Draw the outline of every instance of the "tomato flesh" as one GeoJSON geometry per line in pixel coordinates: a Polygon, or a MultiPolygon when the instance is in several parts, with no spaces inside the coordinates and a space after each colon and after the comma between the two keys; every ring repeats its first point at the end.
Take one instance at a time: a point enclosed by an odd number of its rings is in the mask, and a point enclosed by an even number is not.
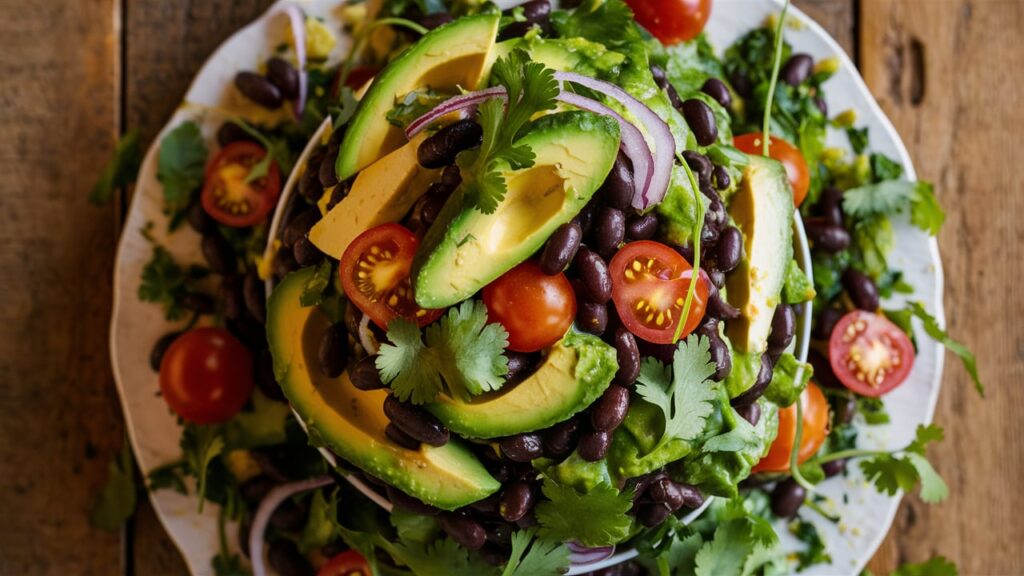
{"type": "Polygon", "coordinates": [[[317,573],[317,576],[372,576],[372,572],[365,558],[358,552],[354,550],[347,550],[336,555],[323,565],[317,573]]]}
{"type": "MultiPolygon", "coordinates": [[[[628,244],[614,256],[609,266],[609,272],[612,278],[612,296],[616,309],[626,328],[635,335],[649,342],[660,344],[669,344],[673,343],[693,275],[692,265],[672,248],[654,241],[636,241],[628,244]]],[[[702,271],[699,276],[693,299],[681,333],[683,338],[695,329],[704,315],[709,295],[708,279],[702,271]]]]}
{"type": "Polygon", "coordinates": [[[576,313],[576,298],[570,283],[563,273],[552,276],[545,274],[537,263],[527,261],[512,269],[484,288],[483,299],[488,310],[489,320],[500,323],[509,334],[509,349],[519,352],[535,352],[546,348],[558,342],[570,328],[576,313]]]}
{"type": "Polygon", "coordinates": [[[281,191],[280,171],[276,161],[270,161],[266,174],[247,183],[251,170],[266,157],[267,151],[254,142],[239,141],[230,144],[220,151],[206,169],[201,199],[204,210],[217,221],[230,227],[248,227],[262,222],[275,206],[281,191]]]}
{"type": "Polygon", "coordinates": [[[178,337],[167,350],[161,362],[159,378],[162,397],[176,414],[184,419],[197,424],[212,424],[227,421],[236,415],[249,399],[254,385],[252,354],[238,339],[225,329],[216,327],[202,327],[192,329],[178,337]]]}
{"type": "Polygon", "coordinates": [[[870,312],[858,310],[847,314],[837,323],[830,336],[829,345],[829,360],[834,373],[845,386],[856,393],[866,396],[878,397],[892,390],[904,382],[912,369],[915,357],[913,345],[909,338],[901,329],[884,317],[870,312]]]}
{"type": "Polygon", "coordinates": [[[354,239],[343,254],[339,268],[340,279],[346,296],[380,328],[385,329],[392,320],[399,317],[415,322],[422,327],[436,320],[444,311],[423,309],[416,304],[409,276],[412,263],[419,241],[413,233],[401,225],[392,223],[371,228],[354,239]]]}
{"type": "MultiPolygon", "coordinates": [[[[798,455],[798,463],[802,464],[816,454],[826,439],[829,417],[829,405],[819,387],[811,381],[800,397],[803,420],[801,440],[798,455]]],[[[790,406],[779,410],[778,434],[767,455],[754,466],[752,472],[784,472],[790,470],[790,460],[796,433],[797,407],[795,403],[790,406]]]]}
{"type": "MultiPolygon", "coordinates": [[[[800,150],[781,138],[772,137],[769,149],[769,156],[783,164],[793,190],[795,207],[799,207],[806,197],[810,186],[810,175],[808,166],[800,150]]],[[[734,137],[734,146],[744,152],[751,155],[763,155],[764,133],[756,132],[734,137]]]]}
{"type": "Polygon", "coordinates": [[[712,4],[712,0],[625,0],[632,9],[637,22],[649,31],[665,45],[675,44],[696,38],[704,28],[710,16],[712,4]]]}

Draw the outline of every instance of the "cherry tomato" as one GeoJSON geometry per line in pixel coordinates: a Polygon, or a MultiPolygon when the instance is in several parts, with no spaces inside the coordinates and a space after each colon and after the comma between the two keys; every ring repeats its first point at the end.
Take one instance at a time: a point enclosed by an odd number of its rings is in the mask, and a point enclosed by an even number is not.
{"type": "Polygon", "coordinates": [[[372,576],[372,573],[366,560],[361,554],[354,550],[347,550],[336,555],[323,565],[317,573],[317,576],[372,576]]]}
{"type": "Polygon", "coordinates": [[[173,411],[184,419],[197,424],[211,424],[227,421],[237,414],[249,399],[254,383],[252,355],[246,347],[227,330],[217,327],[193,328],[180,336],[170,345],[161,362],[159,377],[162,396],[173,411]]]}
{"type": "Polygon", "coordinates": [[[625,0],[634,12],[637,22],[649,31],[665,45],[670,45],[694,39],[700,34],[709,18],[713,0],[625,0]]]}
{"type": "MultiPolygon", "coordinates": [[[[829,405],[819,387],[811,381],[800,397],[802,408],[803,423],[801,439],[798,455],[798,463],[802,464],[815,455],[825,441],[829,417],[829,405]]],[[[782,472],[790,470],[790,459],[796,432],[797,408],[795,404],[779,410],[779,419],[778,434],[767,455],[754,466],[752,472],[782,472]]]]}
{"type": "Polygon", "coordinates": [[[443,310],[429,310],[421,308],[416,304],[409,276],[412,263],[419,241],[413,233],[399,224],[390,223],[377,226],[366,231],[355,238],[345,251],[340,262],[339,273],[346,296],[380,328],[385,329],[394,318],[401,317],[415,322],[421,327],[431,323],[443,314],[443,310]]]}
{"type": "Polygon", "coordinates": [[[546,275],[536,263],[527,261],[512,269],[484,288],[483,297],[491,321],[499,322],[509,332],[509,349],[519,352],[532,352],[544,349],[560,340],[567,332],[576,314],[576,303],[575,294],[569,281],[562,273],[552,276],[546,275]]]}
{"type": "Polygon", "coordinates": [[[878,397],[892,390],[904,382],[912,368],[915,357],[914,347],[906,333],[883,316],[858,310],[846,314],[836,325],[831,334],[829,342],[829,360],[834,373],[845,386],[854,392],[865,396],[878,397]]]}
{"type": "Polygon", "coordinates": [[[248,227],[262,222],[275,206],[281,190],[280,171],[276,161],[271,161],[265,176],[246,182],[253,167],[266,157],[267,152],[256,143],[245,141],[233,142],[220,150],[206,169],[201,199],[203,209],[218,222],[233,227],[248,227]]]}
{"type": "MultiPolygon", "coordinates": [[[[780,138],[772,137],[769,149],[770,157],[781,162],[784,166],[793,189],[795,206],[799,207],[804,200],[810,187],[810,176],[807,164],[801,152],[790,143],[780,138]]],[[[757,132],[734,137],[734,146],[747,154],[756,155],[763,155],[763,133],[757,132]]]]}
{"type": "MultiPolygon", "coordinates": [[[[363,87],[368,81],[372,80],[379,71],[377,68],[366,66],[355,66],[350,71],[346,79],[344,86],[356,91],[363,87]]],[[[341,69],[332,81],[331,92],[336,98],[340,93],[341,69]]]]}
{"type": "MultiPolygon", "coordinates": [[[[649,342],[660,344],[670,344],[674,342],[674,337],[685,302],[693,274],[692,265],[672,248],[654,241],[637,241],[625,245],[613,258],[608,268],[612,279],[612,296],[616,309],[626,328],[635,335],[649,342]]],[[[709,293],[708,278],[701,272],[688,315],[681,333],[682,338],[694,330],[704,315],[709,293]]]]}

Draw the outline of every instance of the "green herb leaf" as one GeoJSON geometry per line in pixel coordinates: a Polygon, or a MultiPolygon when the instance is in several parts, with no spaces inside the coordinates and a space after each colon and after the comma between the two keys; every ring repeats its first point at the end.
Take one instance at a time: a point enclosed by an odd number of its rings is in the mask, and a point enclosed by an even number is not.
{"type": "Polygon", "coordinates": [[[659,362],[651,358],[646,359],[642,365],[636,388],[637,393],[647,401],[659,407],[665,416],[665,429],[659,445],[674,438],[686,441],[692,440],[702,433],[706,420],[714,410],[713,404],[718,392],[708,379],[714,374],[715,366],[710,357],[710,340],[691,334],[685,341],[681,341],[676,350],[671,371],[659,362]]]}
{"type": "Polygon", "coordinates": [[[923,501],[927,503],[936,503],[941,502],[947,499],[949,494],[948,488],[944,481],[938,474],[928,460],[923,456],[916,453],[908,453],[906,457],[917,472],[921,483],[920,496],[923,501]]]}
{"type": "Polygon", "coordinates": [[[240,555],[236,554],[219,553],[212,559],[211,564],[215,576],[251,576],[252,573],[246,568],[243,560],[240,555]]]}
{"type": "Polygon", "coordinates": [[[860,463],[861,468],[869,481],[874,483],[877,489],[893,496],[898,490],[911,491],[920,481],[922,501],[932,503],[943,501],[948,497],[948,487],[924,456],[926,446],[930,443],[943,440],[943,432],[940,426],[934,425],[926,426],[922,425],[917,428],[915,440],[901,451],[876,454],[860,463]]]}
{"type": "Polygon", "coordinates": [[[858,411],[869,425],[880,425],[889,423],[891,420],[889,415],[881,398],[875,398],[860,396],[856,396],[858,411]]]}
{"type": "Polygon", "coordinates": [[[895,245],[895,240],[891,222],[885,215],[874,215],[861,220],[855,224],[853,234],[853,247],[857,256],[853,264],[871,277],[878,277],[888,269],[887,257],[895,245]]]}
{"type": "Polygon", "coordinates": [[[514,531],[512,538],[512,550],[510,558],[503,571],[501,576],[557,576],[567,571],[569,567],[569,549],[561,542],[536,538],[536,529],[514,531]]]}
{"type": "Polygon", "coordinates": [[[868,129],[866,126],[858,129],[851,127],[845,130],[852,148],[855,154],[861,154],[867,149],[868,143],[868,129]]]}
{"type": "Polygon", "coordinates": [[[626,513],[632,508],[632,493],[628,491],[621,492],[612,486],[604,483],[597,485],[586,493],[582,493],[570,486],[562,486],[549,478],[544,481],[542,492],[547,499],[536,506],[536,516],[540,526],[538,535],[549,540],[558,541],[574,540],[591,547],[613,545],[628,537],[632,521],[626,513]]]}
{"type": "Polygon", "coordinates": [[[741,574],[747,557],[753,552],[754,544],[750,537],[749,526],[740,520],[730,520],[720,524],[715,530],[713,539],[705,543],[696,555],[696,565],[695,576],[720,576],[741,574]]]}
{"type": "Polygon", "coordinates": [[[221,430],[217,427],[200,425],[186,424],[181,440],[181,447],[192,474],[197,478],[197,495],[199,499],[199,512],[202,512],[207,493],[207,478],[208,467],[211,461],[222,453],[225,445],[221,430]]]}
{"type": "Polygon", "coordinates": [[[975,356],[967,347],[951,338],[946,331],[941,328],[935,318],[928,312],[920,302],[909,302],[906,309],[921,320],[927,334],[959,357],[973,382],[979,395],[984,396],[984,386],[980,380],[975,356]]]}
{"type": "Polygon", "coordinates": [[[788,304],[798,304],[815,299],[816,294],[813,283],[800,267],[796,260],[791,260],[787,267],[783,288],[783,300],[788,304]]]}
{"type": "Polygon", "coordinates": [[[805,549],[797,552],[796,557],[798,564],[797,570],[801,571],[813,565],[832,562],[832,558],[828,553],[820,534],[815,525],[802,519],[798,518],[789,524],[789,530],[795,537],[806,545],[805,549]]]}
{"type": "Polygon", "coordinates": [[[449,538],[441,539],[430,545],[402,542],[391,544],[378,537],[378,544],[395,558],[407,566],[415,574],[422,576],[479,576],[494,573],[494,569],[483,561],[479,555],[473,554],[449,538]]]}
{"type": "Polygon", "coordinates": [[[190,204],[194,192],[202,186],[208,152],[198,125],[194,122],[187,121],[174,128],[164,136],[161,142],[158,156],[157,179],[162,184],[165,203],[165,212],[172,214],[183,211],[190,204]]]}
{"type": "Polygon", "coordinates": [[[315,272],[306,283],[300,296],[300,304],[304,307],[316,306],[320,304],[323,298],[324,292],[329,285],[333,276],[332,272],[333,270],[332,265],[329,259],[325,259],[322,263],[317,266],[315,272]]]}
{"type": "Polygon", "coordinates": [[[911,204],[911,222],[920,229],[933,236],[938,234],[945,220],[945,213],[935,197],[933,186],[927,182],[918,182],[911,204]]]}
{"type": "Polygon", "coordinates": [[[876,215],[889,215],[898,213],[908,206],[913,196],[917,183],[900,180],[888,180],[879,183],[866,185],[848,190],[843,194],[843,208],[845,213],[854,218],[864,218],[876,215]]]}
{"type": "Polygon", "coordinates": [[[566,38],[583,38],[612,47],[642,41],[641,35],[634,22],[632,10],[621,0],[587,0],[571,12],[559,11],[552,14],[552,23],[559,36],[566,38]]]}
{"type": "Polygon", "coordinates": [[[304,553],[321,548],[334,541],[339,535],[336,528],[338,509],[338,495],[336,487],[329,498],[325,494],[325,488],[314,491],[310,497],[307,520],[297,542],[299,549],[304,553]]]}
{"type": "Polygon", "coordinates": [[[89,195],[89,202],[98,205],[103,205],[110,201],[115,190],[127,186],[136,180],[141,161],[137,130],[131,130],[123,135],[116,144],[112,157],[104,168],[89,195]]]}
{"type": "Polygon", "coordinates": [[[874,153],[870,155],[870,165],[872,177],[874,182],[899,179],[903,174],[903,168],[900,163],[880,153],[874,153]]]}
{"type": "Polygon", "coordinates": [[[889,575],[891,576],[958,576],[959,573],[956,565],[940,555],[922,563],[908,563],[900,566],[889,575]]]}
{"type": "Polygon", "coordinates": [[[134,476],[134,461],[131,449],[126,438],[121,450],[108,465],[108,474],[106,482],[95,503],[90,516],[90,520],[93,525],[101,529],[113,532],[119,530],[123,523],[134,514],[137,502],[137,491],[134,476]]]}
{"type": "Polygon", "coordinates": [[[194,283],[208,275],[208,270],[199,266],[181,267],[166,249],[158,245],[154,245],[151,260],[143,267],[138,294],[139,299],[143,301],[157,303],[163,306],[167,320],[174,321],[182,318],[186,311],[183,301],[192,288],[194,283]]]}
{"type": "Polygon", "coordinates": [[[183,459],[177,461],[162,465],[150,471],[147,477],[149,491],[155,491],[165,489],[170,489],[180,494],[184,495],[188,493],[184,478],[184,476],[187,471],[187,464],[183,459]]]}

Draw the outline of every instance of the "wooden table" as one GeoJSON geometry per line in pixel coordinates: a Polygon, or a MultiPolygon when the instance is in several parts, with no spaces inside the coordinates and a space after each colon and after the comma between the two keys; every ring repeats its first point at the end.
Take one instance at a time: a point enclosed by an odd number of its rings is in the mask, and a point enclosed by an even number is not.
{"type": "MultiPolygon", "coordinates": [[[[0,0],[0,138],[0,291],[0,510],[0,575],[129,574],[185,574],[184,565],[146,502],[120,537],[90,528],[86,514],[104,479],[109,458],[121,446],[123,425],[110,370],[107,343],[114,250],[128,198],[123,195],[106,207],[90,206],[85,197],[120,133],[136,128],[146,146],[179,102],[197,68],[220,41],[265,9],[271,0],[47,0],[36,3],[0,0]]],[[[1024,177],[1024,160],[1016,140],[1024,129],[1024,55],[1019,36],[1024,27],[1024,3],[1019,0],[802,0],[797,2],[830,30],[856,60],[872,91],[906,140],[922,178],[932,180],[949,217],[940,237],[946,273],[946,306],[950,331],[977,351],[989,398],[979,400],[955,359],[950,357],[936,420],[946,428],[948,439],[932,453],[951,488],[951,498],[940,506],[925,506],[915,497],[905,498],[892,531],[870,567],[884,574],[898,564],[942,554],[958,563],[963,574],[1024,574],[1024,417],[1024,308],[1020,286],[1024,279],[1024,177]]]]}

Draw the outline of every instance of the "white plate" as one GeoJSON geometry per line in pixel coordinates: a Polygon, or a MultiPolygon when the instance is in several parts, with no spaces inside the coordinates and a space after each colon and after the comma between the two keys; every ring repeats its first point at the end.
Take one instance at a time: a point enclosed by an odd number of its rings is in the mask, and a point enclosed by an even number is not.
{"type": "MultiPolygon", "coordinates": [[[[187,226],[168,237],[162,207],[162,189],[155,176],[159,136],[145,157],[118,250],[114,280],[114,300],[110,341],[113,368],[135,454],[143,474],[180,456],[178,424],[158,395],[158,377],[147,365],[151,347],[160,336],[180,326],[165,322],[160,307],[137,300],[141,270],[151,256],[151,247],[139,231],[148,222],[155,223],[152,235],[181,262],[202,262],[198,238],[187,226]]],[[[858,471],[852,470],[849,478],[824,483],[821,491],[832,499],[831,505],[844,519],[838,527],[811,514],[806,515],[821,529],[834,563],[811,568],[807,574],[858,574],[877,548],[892,522],[900,498],[882,496],[866,485],[858,471]]],[[[826,86],[829,109],[834,112],[854,108],[858,113],[859,122],[870,127],[871,148],[901,160],[910,178],[915,178],[911,161],[900,139],[871,96],[851,62],[828,34],[801,12],[791,8],[792,17],[804,25],[785,33],[797,51],[809,53],[816,59],[838,56],[843,66],[826,86]]],[[[287,25],[279,2],[258,20],[233,35],[206,61],[186,95],[186,102],[236,109],[245,104],[232,87],[232,80],[236,71],[257,68],[283,39],[287,25]]],[[[862,430],[860,442],[862,446],[902,446],[912,438],[916,425],[930,421],[938,397],[943,361],[942,349],[920,332],[918,358],[907,383],[884,398],[893,423],[862,430]]],[[[207,506],[203,515],[196,514],[196,500],[166,490],[149,494],[158,516],[183,555],[193,575],[211,574],[210,559],[217,553],[216,506],[207,506]]],[[[936,242],[904,221],[895,225],[897,249],[889,261],[916,290],[915,296],[943,323],[941,266],[936,242]]],[[[714,45],[721,49],[780,9],[782,3],[753,0],[718,0],[707,31],[714,45]]],[[[220,120],[193,107],[181,107],[164,127],[164,132],[187,120],[198,120],[210,143],[220,120]]],[[[338,0],[311,0],[299,3],[309,14],[325,18],[333,30],[339,30],[338,0]]],[[[829,144],[848,147],[843,133],[829,133],[829,144]]],[[[341,37],[333,57],[346,52],[348,41],[341,37]]],[[[799,546],[781,530],[784,539],[794,547],[799,546]]]]}

